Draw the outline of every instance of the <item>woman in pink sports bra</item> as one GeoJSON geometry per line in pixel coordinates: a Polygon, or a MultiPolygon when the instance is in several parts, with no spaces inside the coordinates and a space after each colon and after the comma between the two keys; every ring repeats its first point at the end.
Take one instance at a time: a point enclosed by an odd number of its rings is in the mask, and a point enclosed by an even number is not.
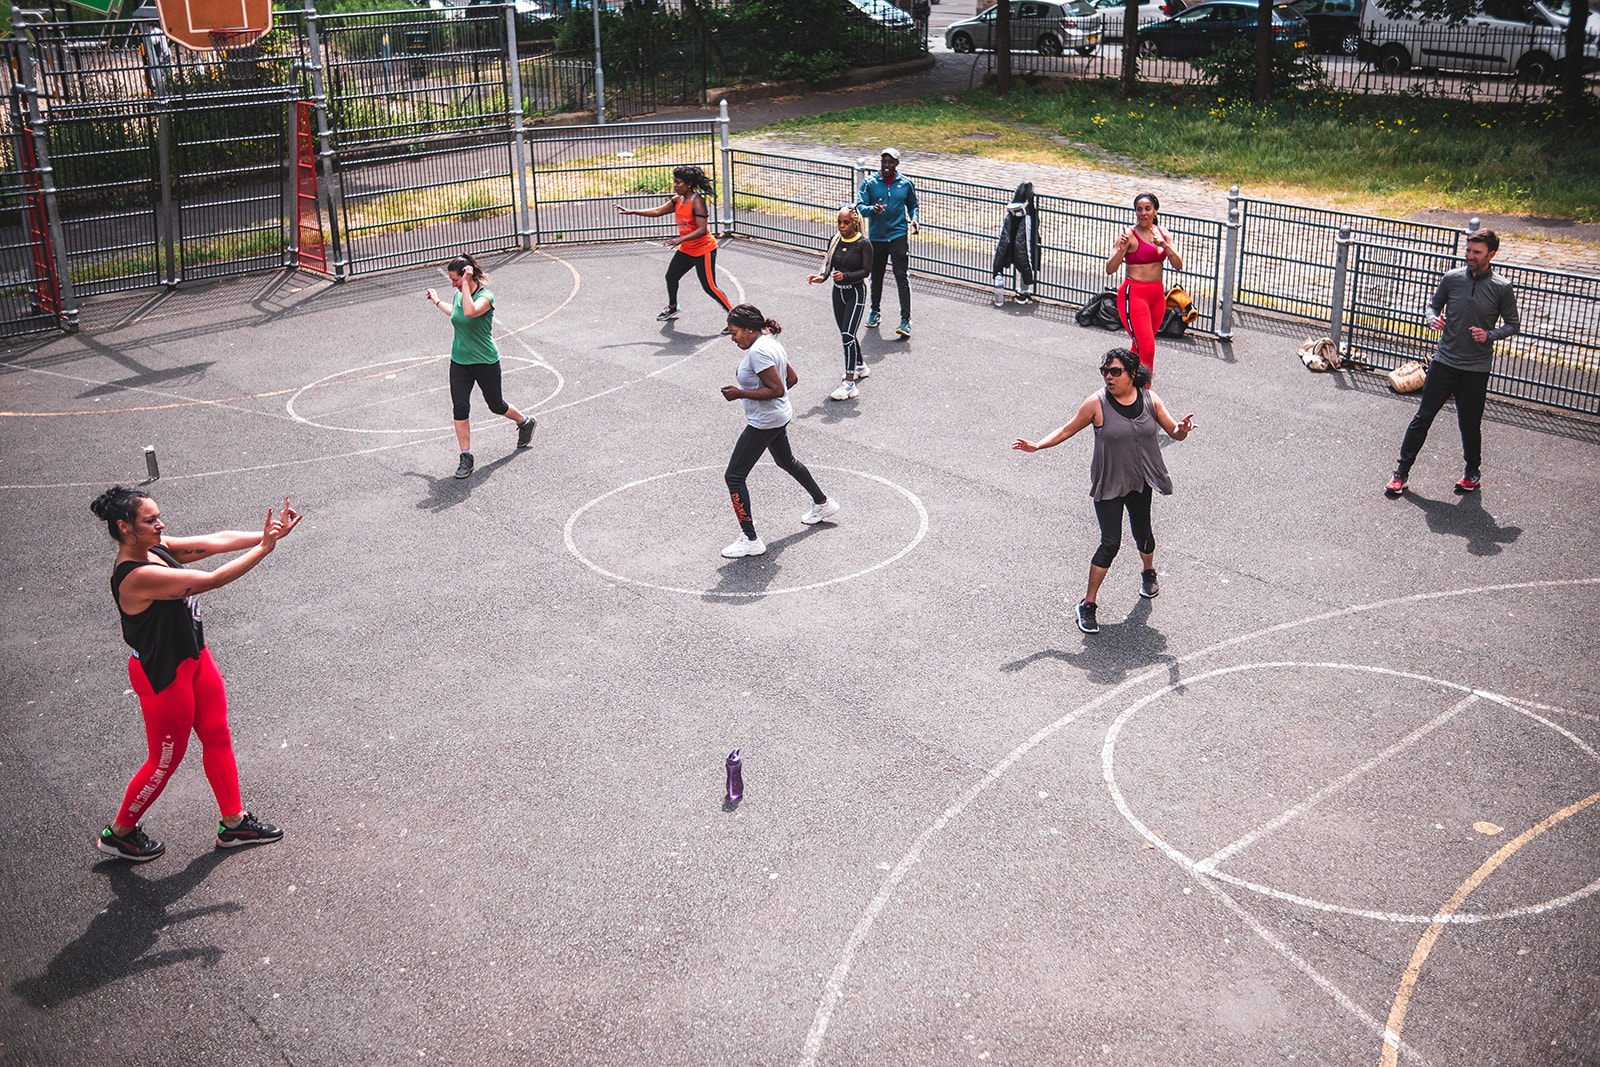
{"type": "Polygon", "coordinates": [[[1163,262],[1170,262],[1174,269],[1183,270],[1182,258],[1171,245],[1170,239],[1157,223],[1158,199],[1154,193],[1141,193],[1135,199],[1136,224],[1121,233],[1105,268],[1109,276],[1126,264],[1126,276],[1117,293],[1117,306],[1120,318],[1131,339],[1131,347],[1142,365],[1153,373],[1154,341],[1165,310],[1166,292],[1163,281],[1163,262]]]}

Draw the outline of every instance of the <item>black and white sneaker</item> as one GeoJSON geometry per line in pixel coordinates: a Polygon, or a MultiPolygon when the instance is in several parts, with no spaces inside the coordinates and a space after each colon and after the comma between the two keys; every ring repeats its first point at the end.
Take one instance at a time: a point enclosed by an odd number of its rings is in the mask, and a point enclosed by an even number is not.
{"type": "Polygon", "coordinates": [[[97,842],[97,849],[112,856],[140,863],[156,859],[165,852],[165,845],[161,841],[151,838],[143,832],[142,825],[136,826],[124,837],[116,835],[108,824],[103,830],[97,842]]]}
{"type": "Polygon", "coordinates": [[[216,848],[230,848],[259,843],[272,843],[282,838],[284,831],[273,825],[261,821],[246,810],[242,819],[234,826],[230,827],[219,821],[216,840],[216,848]]]}
{"type": "Polygon", "coordinates": [[[530,414],[518,425],[517,442],[516,447],[520,449],[528,447],[536,427],[536,418],[530,414]]]}
{"type": "Polygon", "coordinates": [[[1152,599],[1159,596],[1159,586],[1157,578],[1157,571],[1153,569],[1142,570],[1142,584],[1140,594],[1143,597],[1152,599]]]}
{"type": "Polygon", "coordinates": [[[453,476],[457,479],[464,479],[468,477],[473,473],[475,462],[472,453],[463,451],[460,455],[460,461],[457,469],[453,476]]]}
{"type": "Polygon", "coordinates": [[[1078,628],[1085,634],[1094,634],[1100,631],[1096,618],[1097,604],[1081,600],[1076,609],[1076,619],[1078,628]]]}
{"type": "Polygon", "coordinates": [[[679,314],[679,310],[677,306],[673,305],[668,305],[657,315],[657,321],[670,321],[676,319],[679,314]]]}

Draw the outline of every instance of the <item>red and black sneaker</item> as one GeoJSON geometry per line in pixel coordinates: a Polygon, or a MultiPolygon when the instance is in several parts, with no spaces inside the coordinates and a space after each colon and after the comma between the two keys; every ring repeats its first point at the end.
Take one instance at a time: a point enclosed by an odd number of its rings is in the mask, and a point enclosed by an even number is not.
{"type": "Polygon", "coordinates": [[[1405,476],[1401,471],[1396,470],[1384,488],[1385,493],[1391,497],[1398,497],[1404,493],[1406,486],[1406,480],[1405,476]]]}
{"type": "Polygon", "coordinates": [[[279,840],[285,832],[274,825],[260,821],[247,810],[240,821],[231,827],[219,821],[216,842],[216,848],[230,848],[259,843],[270,843],[279,840]]]}
{"type": "Polygon", "coordinates": [[[119,858],[141,863],[156,859],[165,852],[165,845],[160,841],[149,837],[142,831],[142,825],[135,826],[126,836],[116,835],[108,824],[103,830],[97,842],[98,850],[119,858]]]}
{"type": "Polygon", "coordinates": [[[1465,493],[1479,490],[1481,483],[1481,473],[1474,470],[1468,470],[1456,484],[1457,491],[1465,493]]]}

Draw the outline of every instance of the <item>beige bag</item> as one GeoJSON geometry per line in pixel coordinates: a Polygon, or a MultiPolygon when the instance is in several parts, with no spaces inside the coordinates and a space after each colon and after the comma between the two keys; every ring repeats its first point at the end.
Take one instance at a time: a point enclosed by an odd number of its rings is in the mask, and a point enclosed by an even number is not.
{"type": "Polygon", "coordinates": [[[1342,362],[1335,343],[1330,339],[1325,337],[1318,340],[1308,340],[1299,348],[1299,356],[1308,369],[1319,372],[1339,368],[1342,362]]]}
{"type": "Polygon", "coordinates": [[[1403,364],[1388,375],[1391,386],[1398,393],[1412,393],[1422,389],[1426,379],[1426,369],[1423,363],[1413,360],[1403,364]]]}

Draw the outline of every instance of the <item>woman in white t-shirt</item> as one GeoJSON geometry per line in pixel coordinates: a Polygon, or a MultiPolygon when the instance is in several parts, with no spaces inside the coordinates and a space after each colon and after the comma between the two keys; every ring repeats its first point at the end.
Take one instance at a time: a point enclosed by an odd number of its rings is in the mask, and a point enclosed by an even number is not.
{"type": "Polygon", "coordinates": [[[722,557],[735,558],[765,554],[767,545],[757,536],[745,480],[763,452],[770,452],[775,463],[797,480],[812,498],[813,507],[801,517],[802,524],[815,524],[838,513],[840,505],[823,493],[805,465],[793,456],[786,431],[793,412],[786,392],[798,382],[798,376],[788,362],[784,348],[774,339],[782,327],[750,304],[739,304],[728,313],[728,327],[732,339],[744,353],[736,373],[736,384],[721,387],[724,400],[743,400],[747,425],[736,444],[724,476],[744,536],[722,550],[722,557]]]}

